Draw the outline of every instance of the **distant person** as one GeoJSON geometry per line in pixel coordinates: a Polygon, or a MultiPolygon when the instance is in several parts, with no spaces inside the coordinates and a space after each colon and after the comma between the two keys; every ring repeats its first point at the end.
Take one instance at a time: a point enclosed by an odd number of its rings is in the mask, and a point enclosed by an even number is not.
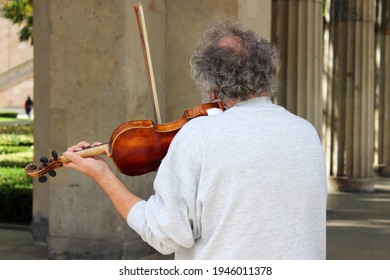
{"type": "Polygon", "coordinates": [[[33,102],[31,98],[30,97],[29,95],[27,99],[25,102],[25,109],[26,113],[30,119],[30,113],[32,109],[33,105],[33,102]]]}

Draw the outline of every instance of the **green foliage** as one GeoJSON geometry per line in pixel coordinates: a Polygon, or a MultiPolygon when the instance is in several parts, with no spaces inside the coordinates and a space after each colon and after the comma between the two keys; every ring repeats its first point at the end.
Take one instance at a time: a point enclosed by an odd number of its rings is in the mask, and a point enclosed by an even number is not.
{"type": "Polygon", "coordinates": [[[31,124],[22,125],[18,124],[8,125],[0,125],[0,139],[0,222],[25,223],[31,222],[32,216],[32,179],[25,174],[24,167],[32,161],[33,153],[33,145],[32,128],[31,124]]]}
{"type": "Polygon", "coordinates": [[[5,188],[23,188],[32,189],[32,179],[25,174],[23,168],[5,167],[0,167],[0,189],[5,188]]]}
{"type": "Polygon", "coordinates": [[[33,125],[31,122],[31,121],[24,122],[23,124],[15,124],[15,120],[13,120],[13,122],[8,123],[5,125],[0,125],[0,134],[31,134],[32,136],[33,130],[33,125]]]}
{"type": "Polygon", "coordinates": [[[0,134],[0,145],[9,146],[32,146],[33,144],[33,136],[29,134],[0,134]]]}
{"type": "Polygon", "coordinates": [[[7,118],[11,118],[15,119],[17,117],[18,113],[16,112],[0,112],[0,117],[7,118]]]}
{"type": "Polygon", "coordinates": [[[33,0],[8,0],[4,2],[3,10],[3,14],[5,18],[10,19],[13,23],[21,25],[22,27],[20,31],[19,36],[20,41],[28,41],[31,37],[31,44],[33,44],[33,0]]]}
{"type": "Polygon", "coordinates": [[[22,168],[0,167],[0,222],[25,223],[31,222],[32,216],[32,179],[24,174],[24,170],[22,168]]]}
{"type": "Polygon", "coordinates": [[[0,222],[24,223],[30,223],[32,219],[32,189],[22,189],[4,188],[0,188],[0,222]]]}
{"type": "Polygon", "coordinates": [[[32,146],[28,147],[24,146],[14,146],[0,145],[0,155],[3,154],[10,154],[19,153],[28,152],[32,151],[32,146]]]}
{"type": "Polygon", "coordinates": [[[0,154],[0,166],[20,167],[24,167],[29,163],[32,161],[33,154],[33,150],[31,149],[28,151],[21,152],[6,154],[0,154]]]}
{"type": "Polygon", "coordinates": [[[323,13],[322,11],[323,18],[326,14],[327,10],[327,0],[323,0],[323,13]]]}

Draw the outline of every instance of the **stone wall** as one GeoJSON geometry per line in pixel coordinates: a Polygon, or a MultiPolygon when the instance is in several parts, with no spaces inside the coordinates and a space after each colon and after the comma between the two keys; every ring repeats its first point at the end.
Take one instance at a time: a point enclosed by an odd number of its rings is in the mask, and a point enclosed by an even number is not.
{"type": "Polygon", "coordinates": [[[18,33],[20,28],[18,25],[12,23],[11,21],[0,16],[0,108],[5,107],[12,108],[19,107],[23,107],[25,99],[29,96],[33,97],[33,82],[32,73],[24,76],[22,79],[17,79],[17,83],[9,83],[1,78],[5,73],[20,65],[29,61],[33,58],[33,48],[29,42],[20,42],[18,33]]]}

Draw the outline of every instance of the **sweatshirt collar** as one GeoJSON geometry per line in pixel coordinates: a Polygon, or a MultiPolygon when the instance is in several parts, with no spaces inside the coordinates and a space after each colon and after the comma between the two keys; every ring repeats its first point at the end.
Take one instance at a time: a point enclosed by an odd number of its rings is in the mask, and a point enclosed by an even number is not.
{"type": "Polygon", "coordinates": [[[268,105],[272,105],[273,104],[270,98],[266,96],[261,96],[259,97],[255,97],[239,102],[232,107],[242,107],[244,106],[249,107],[256,107],[268,105]]]}

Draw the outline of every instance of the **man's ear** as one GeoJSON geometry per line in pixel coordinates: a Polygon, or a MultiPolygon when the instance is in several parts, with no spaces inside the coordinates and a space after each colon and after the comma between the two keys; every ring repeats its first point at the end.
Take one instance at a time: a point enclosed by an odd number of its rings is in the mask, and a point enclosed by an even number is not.
{"type": "Polygon", "coordinates": [[[214,101],[218,99],[217,96],[216,92],[214,91],[210,93],[211,100],[214,101]]]}

